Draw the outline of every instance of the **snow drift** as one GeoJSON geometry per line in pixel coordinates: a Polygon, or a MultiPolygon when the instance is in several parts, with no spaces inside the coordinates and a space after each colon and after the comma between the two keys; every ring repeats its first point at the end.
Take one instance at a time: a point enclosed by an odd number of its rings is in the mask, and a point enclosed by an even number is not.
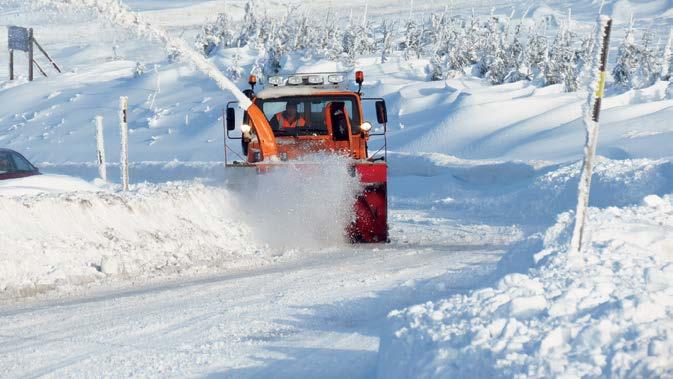
{"type": "Polygon", "coordinates": [[[175,183],[158,186],[142,185],[132,192],[119,194],[100,192],[74,192],[55,194],[45,193],[33,196],[4,197],[0,204],[0,222],[0,292],[8,296],[85,283],[113,275],[144,278],[188,271],[195,273],[223,266],[233,267],[247,263],[246,258],[255,254],[254,248],[246,246],[250,230],[235,221],[232,195],[225,190],[193,183],[175,183]]]}
{"type": "Polygon", "coordinates": [[[571,212],[560,215],[557,223],[546,232],[543,239],[544,249],[535,254],[535,264],[527,274],[514,273],[504,276],[492,287],[477,290],[467,295],[458,295],[436,302],[430,302],[390,313],[390,328],[382,339],[379,363],[379,378],[519,377],[556,377],[564,375],[574,377],[660,377],[673,375],[673,323],[670,318],[673,307],[673,197],[652,195],[645,198],[642,205],[623,208],[590,209],[586,245],[581,254],[568,252],[573,218],[571,212]]]}

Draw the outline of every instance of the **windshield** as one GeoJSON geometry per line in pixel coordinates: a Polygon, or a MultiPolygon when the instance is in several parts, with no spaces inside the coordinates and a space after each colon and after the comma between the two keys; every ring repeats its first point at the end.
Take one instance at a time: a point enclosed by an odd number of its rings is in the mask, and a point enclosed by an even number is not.
{"type": "Polygon", "coordinates": [[[19,172],[29,172],[34,171],[34,167],[24,158],[18,154],[13,152],[4,152],[0,151],[0,174],[19,172]]]}
{"type": "Polygon", "coordinates": [[[354,96],[336,96],[322,97],[314,96],[312,97],[287,97],[272,99],[258,99],[256,103],[264,113],[276,136],[293,135],[324,135],[328,134],[327,124],[325,120],[326,109],[329,105],[333,110],[337,107],[342,108],[347,112],[353,134],[359,133],[360,117],[354,96]]]}

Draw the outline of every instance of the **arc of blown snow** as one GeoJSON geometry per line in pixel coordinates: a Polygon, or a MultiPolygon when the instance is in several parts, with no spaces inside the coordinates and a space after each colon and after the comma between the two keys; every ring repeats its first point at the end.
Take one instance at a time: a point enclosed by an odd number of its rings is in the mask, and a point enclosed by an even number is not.
{"type": "Polygon", "coordinates": [[[101,17],[142,37],[161,42],[167,50],[178,50],[182,61],[190,62],[211,79],[223,90],[230,92],[239,102],[239,106],[246,111],[252,104],[249,98],[211,62],[202,55],[196,52],[182,39],[170,36],[165,30],[148,22],[139,14],[130,10],[125,4],[116,0],[37,0],[34,5],[64,9],[72,8],[77,9],[92,9],[101,17]]]}

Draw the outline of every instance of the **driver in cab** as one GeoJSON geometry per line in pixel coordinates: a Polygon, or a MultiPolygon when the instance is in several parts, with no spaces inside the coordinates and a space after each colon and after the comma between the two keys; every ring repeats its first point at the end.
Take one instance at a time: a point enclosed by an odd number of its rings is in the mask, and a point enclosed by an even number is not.
{"type": "Polygon", "coordinates": [[[298,127],[302,127],[306,126],[306,122],[304,118],[298,113],[298,102],[294,101],[287,102],[285,111],[277,113],[270,122],[272,129],[276,130],[283,129],[292,129],[298,127]]]}

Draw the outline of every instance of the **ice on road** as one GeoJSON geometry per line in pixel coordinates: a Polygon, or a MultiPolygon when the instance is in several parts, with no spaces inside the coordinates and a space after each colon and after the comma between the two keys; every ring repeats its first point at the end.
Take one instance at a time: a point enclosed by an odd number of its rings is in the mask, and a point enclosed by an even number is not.
{"type": "Polygon", "coordinates": [[[320,253],[299,262],[208,278],[80,298],[26,305],[6,305],[0,309],[0,372],[12,377],[90,377],[103,376],[164,377],[187,376],[240,377],[370,377],[375,374],[380,329],[389,310],[416,303],[451,290],[475,285],[475,280],[488,273],[500,256],[497,246],[428,246],[393,244],[385,247],[349,247],[320,253]]]}

